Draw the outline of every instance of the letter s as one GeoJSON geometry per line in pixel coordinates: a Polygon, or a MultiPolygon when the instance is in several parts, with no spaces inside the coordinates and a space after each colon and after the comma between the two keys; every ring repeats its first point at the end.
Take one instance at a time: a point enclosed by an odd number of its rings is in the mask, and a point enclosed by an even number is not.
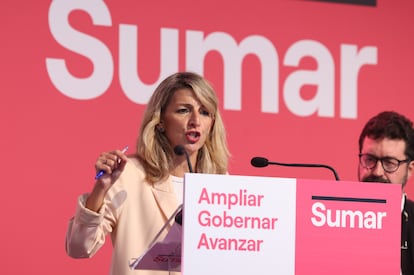
{"type": "Polygon", "coordinates": [[[317,217],[319,217],[319,221],[317,218],[313,217],[311,219],[313,225],[319,227],[323,226],[326,222],[326,217],[324,213],[324,212],[326,209],[325,205],[323,203],[319,202],[312,204],[312,214],[317,217]],[[321,212],[317,211],[320,210],[321,210],[321,212]]]}
{"type": "Polygon", "coordinates": [[[51,2],[48,19],[50,30],[52,35],[60,45],[70,50],[88,58],[93,64],[93,72],[88,78],[78,78],[70,74],[68,70],[64,59],[54,58],[46,58],[46,67],[49,75],[52,82],[59,91],[68,97],[82,100],[91,99],[99,96],[105,92],[112,81],[114,68],[111,53],[104,43],[93,37],[80,32],[72,28],[69,24],[68,18],[70,13],[75,10],[82,10],[88,13],[91,17],[94,24],[104,26],[111,26],[111,16],[107,7],[103,1],[99,0],[90,0],[86,1],[80,0],[73,0],[69,1],[63,0],[55,0],[51,2]]]}

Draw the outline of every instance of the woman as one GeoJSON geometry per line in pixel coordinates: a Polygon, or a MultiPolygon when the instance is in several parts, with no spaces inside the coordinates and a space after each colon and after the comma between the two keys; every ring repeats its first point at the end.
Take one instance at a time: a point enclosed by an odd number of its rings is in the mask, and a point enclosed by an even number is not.
{"type": "Polygon", "coordinates": [[[80,196],[75,216],[70,220],[66,238],[66,250],[69,256],[76,258],[92,257],[104,243],[106,234],[111,234],[113,250],[111,273],[116,275],[129,274],[165,274],[165,272],[144,270],[134,271],[129,268],[128,261],[141,255],[164,224],[182,202],[183,182],[184,173],[189,172],[185,154],[181,155],[174,154],[174,147],[181,145],[187,152],[192,166],[197,173],[226,174],[229,155],[224,126],[218,108],[218,100],[212,87],[204,78],[194,73],[184,72],[174,74],[162,81],[153,94],[144,113],[135,155],[128,157],[120,150],[101,153],[95,164],[96,171],[104,171],[103,176],[98,178],[91,193],[80,196]]]}

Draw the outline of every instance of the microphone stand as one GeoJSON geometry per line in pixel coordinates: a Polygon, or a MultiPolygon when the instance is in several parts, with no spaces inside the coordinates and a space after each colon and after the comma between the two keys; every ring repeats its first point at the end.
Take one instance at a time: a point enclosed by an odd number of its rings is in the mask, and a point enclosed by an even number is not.
{"type": "Polygon", "coordinates": [[[251,165],[255,167],[265,167],[269,165],[269,164],[282,166],[295,167],[308,167],[325,168],[331,170],[334,175],[336,181],[340,180],[338,175],[335,169],[332,167],[328,165],[322,164],[313,164],[293,163],[288,163],[274,162],[268,161],[268,159],[261,157],[255,157],[251,159],[251,165]]]}

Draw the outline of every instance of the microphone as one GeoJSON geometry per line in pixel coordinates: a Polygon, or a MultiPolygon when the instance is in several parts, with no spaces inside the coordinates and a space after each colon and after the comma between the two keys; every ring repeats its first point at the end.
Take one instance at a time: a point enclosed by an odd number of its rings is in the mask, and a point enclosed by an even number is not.
{"type": "Polygon", "coordinates": [[[189,170],[190,173],[193,173],[193,170],[192,165],[190,161],[188,153],[182,145],[178,145],[174,147],[174,153],[179,156],[185,155],[189,170]]]}
{"type": "MultiPolygon", "coordinates": [[[[189,170],[190,173],[193,173],[193,170],[192,165],[190,161],[188,153],[185,149],[183,145],[178,145],[174,147],[174,153],[179,156],[185,155],[189,170]]],[[[175,221],[177,224],[182,225],[182,219],[183,221],[182,213],[183,209],[181,208],[179,212],[177,213],[175,217],[175,221]]]]}
{"type": "Polygon", "coordinates": [[[259,168],[268,166],[269,164],[274,165],[284,166],[295,167],[309,167],[326,168],[332,171],[337,182],[338,180],[339,182],[339,178],[337,173],[334,168],[328,165],[322,164],[311,164],[291,163],[286,163],[274,162],[268,161],[268,159],[267,158],[259,157],[253,157],[251,160],[251,165],[255,167],[259,167],[259,168]]]}

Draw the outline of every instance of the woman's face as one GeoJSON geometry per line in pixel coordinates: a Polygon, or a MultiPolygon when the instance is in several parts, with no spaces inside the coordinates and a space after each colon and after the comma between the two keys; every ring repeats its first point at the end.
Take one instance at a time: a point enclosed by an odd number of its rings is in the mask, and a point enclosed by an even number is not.
{"type": "Polygon", "coordinates": [[[192,90],[188,89],[180,89],[175,91],[162,116],[161,121],[161,125],[165,130],[165,134],[170,143],[173,148],[178,145],[182,145],[190,155],[197,152],[204,144],[210,133],[213,123],[212,115],[201,104],[194,94],[192,90]]]}

